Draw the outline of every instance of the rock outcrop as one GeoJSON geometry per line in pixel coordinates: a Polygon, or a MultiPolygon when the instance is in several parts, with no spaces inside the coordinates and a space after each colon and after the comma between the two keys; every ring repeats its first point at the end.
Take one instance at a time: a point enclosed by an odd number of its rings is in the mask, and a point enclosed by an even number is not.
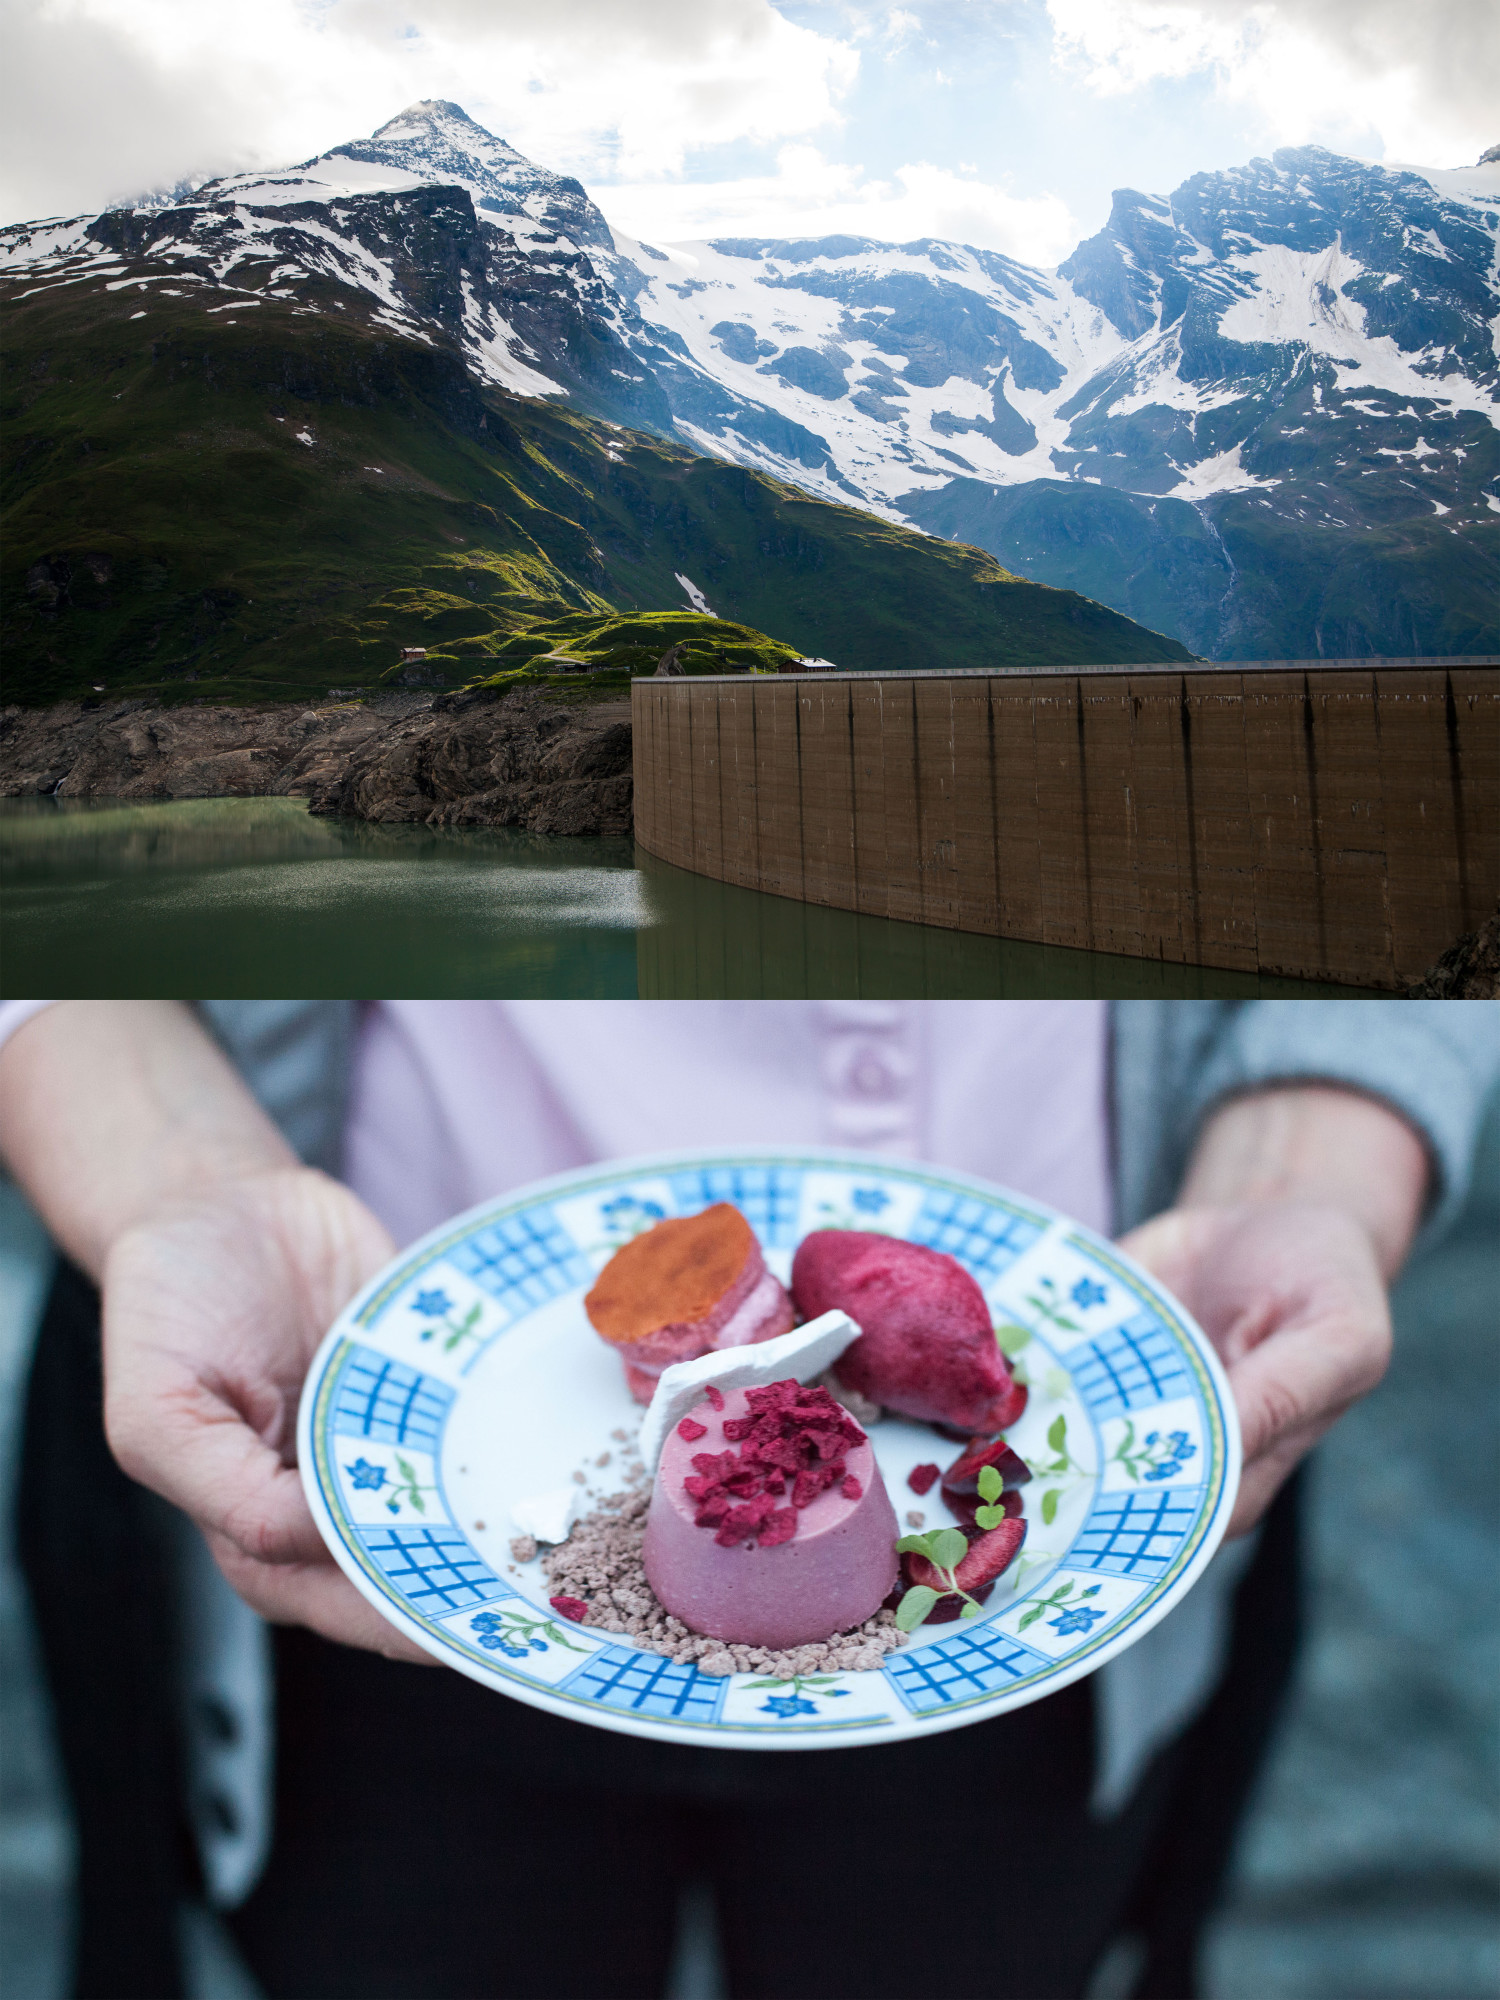
{"type": "Polygon", "coordinates": [[[335,777],[309,792],[311,811],[388,823],[416,822],[434,826],[522,826],[541,833],[568,834],[630,831],[632,808],[630,708],[625,701],[566,708],[534,693],[516,692],[500,697],[478,692],[445,696],[357,746],[335,777]]]}
{"type": "Polygon", "coordinates": [[[1407,989],[1407,998],[1470,999],[1500,999],[1500,906],[1496,911],[1478,930],[1459,939],[1436,963],[1421,980],[1407,989]]]}
{"type": "Polygon", "coordinates": [[[413,692],[356,705],[164,708],[134,700],[88,708],[74,701],[43,710],[0,709],[0,795],[47,794],[72,798],[110,797],[135,801],[258,795],[306,796],[314,813],[384,822],[460,826],[513,825],[544,833],[624,832],[630,829],[632,801],[629,702],[562,706],[532,692],[421,695],[413,692]]]}

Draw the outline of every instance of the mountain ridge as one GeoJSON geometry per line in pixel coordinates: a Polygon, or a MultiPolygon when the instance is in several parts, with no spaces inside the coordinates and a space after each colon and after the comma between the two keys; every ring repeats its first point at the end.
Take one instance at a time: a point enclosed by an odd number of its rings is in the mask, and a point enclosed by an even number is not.
{"type": "MultiPolygon", "coordinates": [[[[479,379],[453,340],[408,331],[400,312],[332,280],[238,289],[179,265],[172,285],[152,265],[100,254],[104,262],[62,284],[11,287],[0,387],[6,496],[2,599],[6,699],[34,706],[104,691],[160,701],[303,699],[383,685],[409,646],[428,650],[427,671],[448,684],[510,672],[550,672],[544,661],[619,615],[641,611],[651,626],[600,662],[621,677],[647,667],[691,625],[737,665],[808,656],[883,669],[1092,659],[1187,660],[1186,649],[1081,596],[1022,581],[977,548],[948,543],[552,400],[520,399],[479,379]],[[765,638],[760,661],[739,660],[740,625],[765,638]]],[[[377,220],[409,245],[457,191],[420,188],[377,198],[377,220]]],[[[204,212],[210,264],[223,216],[204,212]]]]}
{"type": "Polygon", "coordinates": [[[1086,593],[1211,658],[1481,652],[1500,646],[1500,436],[1496,424],[1500,168],[1425,175],[1303,147],[1187,181],[1169,197],[1120,189],[1108,222],[1051,274],[961,243],[753,236],[658,248],[616,232],[580,182],[535,165],[445,100],[412,105],[373,134],[276,173],[227,176],[176,202],[0,231],[10,270],[65,282],[122,254],[253,297],[298,298],[306,311],[348,310],[356,293],[376,323],[413,340],[451,339],[480,380],[667,438],[935,536],[973,542],[1020,576],[1086,593]]]}

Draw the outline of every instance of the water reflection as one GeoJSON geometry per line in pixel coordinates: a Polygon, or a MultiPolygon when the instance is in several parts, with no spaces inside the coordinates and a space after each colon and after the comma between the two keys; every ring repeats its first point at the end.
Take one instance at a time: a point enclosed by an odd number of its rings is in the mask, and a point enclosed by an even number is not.
{"type": "Polygon", "coordinates": [[[660,861],[637,848],[636,860],[646,879],[655,922],[637,937],[638,990],[641,998],[794,997],[939,998],[1036,997],[1077,998],[1218,998],[1351,996],[1361,989],[1154,961],[966,933],[815,906],[711,880],[660,861]]]}
{"type": "Polygon", "coordinates": [[[709,880],[653,859],[624,838],[550,837],[509,830],[440,830],[313,819],[299,800],[257,798],[152,803],[0,801],[0,903],[4,919],[4,990],[11,995],[134,996],[691,997],[1311,996],[1348,990],[993,939],[810,906],[709,880]]]}
{"type": "Polygon", "coordinates": [[[313,819],[299,800],[231,799],[58,808],[49,801],[0,802],[0,878],[5,920],[4,990],[11,995],[44,992],[79,996],[522,996],[632,997],[636,990],[635,941],[649,914],[628,839],[557,840],[506,830],[443,831],[313,819]]]}

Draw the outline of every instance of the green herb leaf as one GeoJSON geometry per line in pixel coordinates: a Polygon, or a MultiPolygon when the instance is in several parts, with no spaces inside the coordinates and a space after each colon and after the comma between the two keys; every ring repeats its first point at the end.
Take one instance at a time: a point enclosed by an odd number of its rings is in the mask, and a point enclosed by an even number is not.
{"type": "Polygon", "coordinates": [[[1030,1342],[1033,1337],[1029,1329],[1013,1323],[995,1325],[995,1335],[998,1344],[1007,1357],[1013,1357],[1019,1354],[1030,1342]]]}
{"type": "Polygon", "coordinates": [[[940,1569],[951,1570],[962,1561],[968,1550],[968,1542],[962,1531],[955,1529],[939,1529],[931,1533],[929,1540],[932,1552],[931,1558],[940,1569]]]}
{"type": "Polygon", "coordinates": [[[943,1531],[935,1530],[928,1533],[903,1536],[895,1543],[897,1553],[915,1553],[933,1560],[932,1544],[934,1535],[943,1531]]]}
{"type": "Polygon", "coordinates": [[[975,1618],[980,1614],[981,1606],[974,1599],[968,1599],[962,1607],[960,1615],[961,1620],[967,1620],[975,1618]]]}
{"type": "Polygon", "coordinates": [[[986,1530],[995,1529],[1006,1517],[1002,1506],[978,1507],[975,1517],[976,1524],[986,1530]]]}
{"type": "Polygon", "coordinates": [[[1001,1475],[995,1466],[987,1464],[980,1469],[977,1482],[979,1495],[987,1502],[994,1502],[999,1499],[1003,1490],[1003,1481],[1001,1475]]]}
{"type": "Polygon", "coordinates": [[[915,1586],[905,1593],[896,1611],[895,1623],[901,1631],[910,1632],[922,1622],[938,1600],[940,1593],[926,1586],[915,1586]]]}
{"type": "Polygon", "coordinates": [[[1042,1521],[1046,1525],[1051,1525],[1056,1517],[1060,1495],[1060,1489],[1052,1488],[1043,1495],[1041,1510],[1042,1521]]]}
{"type": "Polygon", "coordinates": [[[1047,1441],[1049,1448],[1058,1453],[1065,1451],[1067,1424],[1065,1415],[1059,1414],[1047,1431],[1047,1441]]]}

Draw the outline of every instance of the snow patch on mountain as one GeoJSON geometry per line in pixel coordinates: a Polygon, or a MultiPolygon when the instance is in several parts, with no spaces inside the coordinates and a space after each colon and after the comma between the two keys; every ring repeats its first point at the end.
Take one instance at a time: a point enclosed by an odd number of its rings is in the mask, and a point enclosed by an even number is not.
{"type": "Polygon", "coordinates": [[[1279,481],[1255,477],[1242,463],[1242,445],[1236,444],[1230,449],[1198,462],[1185,470],[1183,478],[1162,497],[1196,502],[1214,494],[1260,487],[1274,487],[1279,481]]]}

